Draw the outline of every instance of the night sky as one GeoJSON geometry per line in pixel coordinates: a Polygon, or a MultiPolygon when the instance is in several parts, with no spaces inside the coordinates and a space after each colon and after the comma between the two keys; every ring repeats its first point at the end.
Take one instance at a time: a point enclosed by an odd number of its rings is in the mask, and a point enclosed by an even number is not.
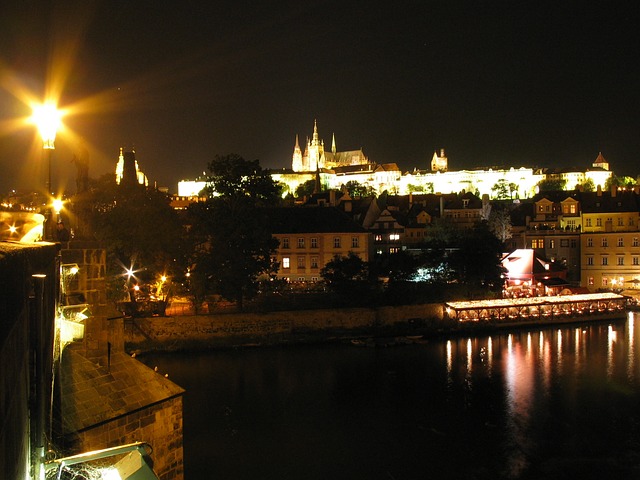
{"type": "Polygon", "coordinates": [[[44,185],[42,154],[31,127],[14,128],[12,120],[30,114],[21,91],[42,98],[46,85],[62,85],[59,104],[74,111],[64,120],[70,131],[61,133],[56,143],[54,181],[67,181],[72,190],[75,170],[70,161],[82,138],[91,155],[90,176],[95,177],[114,170],[119,148],[134,146],[139,164],[151,181],[176,191],[179,179],[196,177],[216,154],[237,153],[268,168],[290,167],[296,133],[303,145],[317,119],[320,136],[329,149],[334,132],[338,150],[362,149],[372,162],[395,162],[404,170],[427,169],[433,152],[445,147],[451,170],[487,166],[589,167],[601,150],[616,174],[638,176],[640,144],[640,20],[633,3],[601,2],[432,1],[364,2],[317,0],[289,2],[154,0],[112,0],[107,2],[9,1],[0,5],[0,192],[11,188],[34,189],[44,185]]]}

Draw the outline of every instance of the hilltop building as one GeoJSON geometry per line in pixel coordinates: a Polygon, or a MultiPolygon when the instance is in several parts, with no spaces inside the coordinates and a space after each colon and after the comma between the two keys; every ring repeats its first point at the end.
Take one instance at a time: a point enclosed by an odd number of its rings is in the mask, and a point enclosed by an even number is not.
{"type": "Polygon", "coordinates": [[[445,155],[445,150],[441,148],[439,156],[435,151],[431,161],[431,168],[432,172],[446,172],[448,169],[448,159],[445,155]]]}
{"type": "Polygon", "coordinates": [[[331,151],[325,151],[324,142],[319,136],[316,121],[314,121],[314,125],[312,137],[307,139],[306,146],[303,153],[300,147],[297,134],[292,159],[292,168],[293,172],[314,172],[319,169],[330,169],[368,164],[369,162],[362,149],[349,151],[338,152],[336,146],[335,133],[332,137],[331,151]]]}
{"type": "MultiPolygon", "coordinates": [[[[563,180],[568,191],[592,181],[594,187],[604,189],[607,181],[612,175],[608,163],[600,152],[590,169],[571,168],[567,169],[539,169],[528,167],[497,168],[493,167],[454,171],[450,169],[449,160],[443,148],[434,152],[427,169],[416,168],[411,171],[402,171],[396,162],[379,163],[371,160],[364,154],[363,149],[341,151],[337,150],[335,134],[332,135],[331,148],[327,150],[318,130],[317,122],[314,122],[313,133],[307,140],[303,151],[296,134],[290,168],[272,172],[273,178],[284,185],[284,194],[294,194],[299,186],[309,181],[316,181],[316,191],[331,189],[341,190],[352,181],[370,188],[379,195],[386,191],[390,194],[405,195],[412,193],[439,194],[470,192],[479,197],[486,195],[491,199],[529,199],[538,193],[537,185],[543,180],[563,180]]],[[[177,194],[181,197],[196,197],[206,184],[205,179],[193,181],[187,180],[179,182],[177,194]]]]}

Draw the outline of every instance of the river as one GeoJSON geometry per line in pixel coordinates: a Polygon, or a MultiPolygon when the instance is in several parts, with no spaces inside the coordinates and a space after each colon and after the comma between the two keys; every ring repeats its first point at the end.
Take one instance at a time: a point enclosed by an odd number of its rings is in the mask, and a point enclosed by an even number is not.
{"type": "Polygon", "coordinates": [[[186,480],[327,479],[565,479],[640,478],[640,316],[631,313],[626,320],[578,326],[574,325],[477,337],[434,340],[416,344],[388,347],[361,347],[345,344],[219,350],[210,352],[143,355],[140,359],[186,389],[184,400],[184,451],[186,480]]]}

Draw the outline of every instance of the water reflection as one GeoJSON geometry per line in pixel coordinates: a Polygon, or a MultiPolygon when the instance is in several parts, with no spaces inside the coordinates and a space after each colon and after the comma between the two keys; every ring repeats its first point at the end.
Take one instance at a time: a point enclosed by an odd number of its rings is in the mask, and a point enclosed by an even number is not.
{"type": "Polygon", "coordinates": [[[519,331],[508,334],[450,339],[394,348],[358,348],[350,345],[308,346],[299,348],[226,351],[168,356],[147,356],[147,363],[158,366],[185,389],[185,447],[186,477],[192,480],[203,478],[369,478],[609,478],[640,471],[640,391],[634,314],[625,321],[539,330],[519,331]]]}

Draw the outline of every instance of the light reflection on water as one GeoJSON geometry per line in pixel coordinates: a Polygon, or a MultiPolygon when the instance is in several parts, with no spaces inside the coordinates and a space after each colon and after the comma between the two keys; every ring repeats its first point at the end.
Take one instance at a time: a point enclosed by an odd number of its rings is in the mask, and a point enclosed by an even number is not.
{"type": "Polygon", "coordinates": [[[526,331],[429,342],[425,344],[380,348],[335,345],[220,351],[196,354],[150,355],[142,358],[149,366],[160,365],[159,370],[187,389],[184,418],[186,479],[213,478],[368,478],[448,478],[619,478],[640,475],[640,392],[634,314],[627,321],[526,331]]]}

